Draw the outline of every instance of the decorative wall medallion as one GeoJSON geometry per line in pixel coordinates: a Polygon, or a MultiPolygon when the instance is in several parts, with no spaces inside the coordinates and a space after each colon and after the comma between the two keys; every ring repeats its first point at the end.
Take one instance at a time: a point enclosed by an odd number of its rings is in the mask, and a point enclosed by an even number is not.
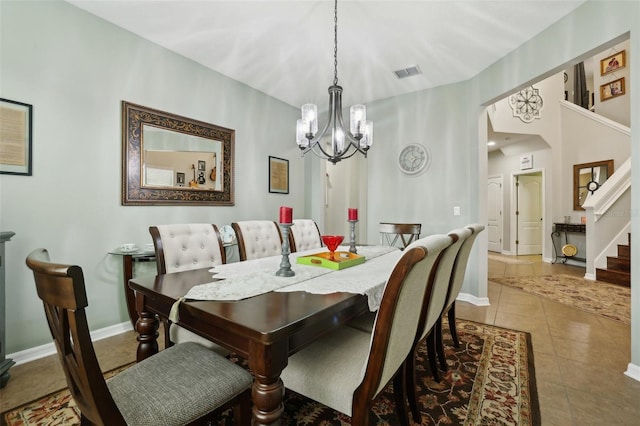
{"type": "Polygon", "coordinates": [[[536,119],[542,118],[540,114],[543,107],[543,100],[539,93],[539,90],[531,86],[524,89],[509,97],[509,103],[513,111],[514,117],[518,117],[522,122],[529,123],[536,119]]]}

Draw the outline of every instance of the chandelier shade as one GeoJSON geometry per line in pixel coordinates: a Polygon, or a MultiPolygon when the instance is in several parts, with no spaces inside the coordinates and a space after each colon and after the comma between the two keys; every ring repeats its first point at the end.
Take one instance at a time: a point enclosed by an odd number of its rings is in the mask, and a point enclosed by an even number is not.
{"type": "Polygon", "coordinates": [[[317,156],[335,164],[343,159],[348,158],[359,152],[366,156],[369,149],[373,143],[373,122],[366,119],[366,107],[360,104],[351,106],[349,128],[345,129],[342,113],[342,87],[338,85],[337,68],[337,0],[335,0],[334,17],[334,77],[333,84],[328,88],[329,98],[328,119],[322,130],[318,132],[318,119],[317,106],[313,104],[306,104],[301,107],[301,118],[297,120],[296,131],[296,141],[304,156],[310,150],[317,156]],[[324,141],[329,138],[328,144],[324,141]]]}

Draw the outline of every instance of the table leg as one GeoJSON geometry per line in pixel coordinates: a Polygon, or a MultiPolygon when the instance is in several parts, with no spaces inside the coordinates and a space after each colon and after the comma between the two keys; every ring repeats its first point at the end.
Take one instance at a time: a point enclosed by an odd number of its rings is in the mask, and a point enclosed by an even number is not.
{"type": "Polygon", "coordinates": [[[158,337],[159,322],[157,316],[152,313],[144,311],[144,296],[139,293],[136,297],[136,304],[138,307],[139,316],[135,328],[138,334],[137,341],[139,342],[137,350],[137,363],[157,353],[158,349],[157,337],[158,337]]]}
{"type": "Polygon", "coordinates": [[[133,255],[127,254],[122,256],[123,260],[124,284],[124,291],[128,313],[133,327],[136,328],[136,322],[138,318],[137,312],[135,308],[135,293],[129,286],[129,282],[133,277],[133,255]]]}
{"type": "Polygon", "coordinates": [[[249,367],[255,376],[252,389],[253,411],[252,425],[281,425],[281,416],[284,410],[283,401],[285,388],[279,374],[287,366],[288,351],[287,342],[282,342],[281,344],[265,346],[255,342],[251,342],[249,352],[249,367]]]}

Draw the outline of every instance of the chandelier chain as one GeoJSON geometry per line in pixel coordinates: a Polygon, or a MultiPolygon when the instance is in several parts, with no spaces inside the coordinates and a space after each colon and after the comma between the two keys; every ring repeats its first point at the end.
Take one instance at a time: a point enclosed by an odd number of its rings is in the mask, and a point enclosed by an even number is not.
{"type": "Polygon", "coordinates": [[[338,41],[337,36],[337,21],[338,17],[337,12],[337,0],[335,0],[334,17],[334,76],[333,85],[337,85],[338,83],[337,66],[337,45],[338,41]]]}

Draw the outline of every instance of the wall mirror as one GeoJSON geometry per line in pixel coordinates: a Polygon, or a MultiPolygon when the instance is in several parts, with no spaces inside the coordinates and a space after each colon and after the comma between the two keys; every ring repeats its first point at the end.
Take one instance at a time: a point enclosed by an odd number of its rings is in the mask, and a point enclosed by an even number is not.
{"type": "Polygon", "coordinates": [[[591,195],[613,174],[614,168],[614,159],[608,160],[574,165],[573,177],[574,189],[573,193],[574,197],[574,210],[585,210],[582,206],[585,200],[591,195]]]}
{"type": "Polygon", "coordinates": [[[122,106],[122,136],[123,152],[122,175],[122,205],[234,205],[234,130],[160,111],[123,101],[122,106]]]}

